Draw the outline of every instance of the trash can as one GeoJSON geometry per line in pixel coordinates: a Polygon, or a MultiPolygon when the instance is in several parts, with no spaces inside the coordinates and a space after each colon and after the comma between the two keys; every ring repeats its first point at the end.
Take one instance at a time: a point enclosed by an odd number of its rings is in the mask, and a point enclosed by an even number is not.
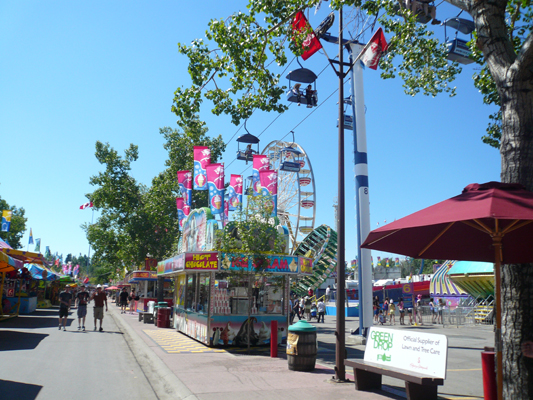
{"type": "Polygon", "coordinates": [[[316,327],[301,319],[300,321],[288,327],[287,349],[288,369],[296,371],[313,371],[315,367],[317,352],[317,338],[316,327]]]}
{"type": "Polygon", "coordinates": [[[170,310],[172,310],[168,307],[160,307],[158,308],[157,319],[157,327],[162,328],[169,328],[170,326],[170,310]]]}
{"type": "Polygon", "coordinates": [[[166,302],[158,302],[154,307],[153,316],[154,314],[154,324],[158,325],[157,324],[158,314],[158,309],[164,307],[168,307],[168,303],[166,302]]]}

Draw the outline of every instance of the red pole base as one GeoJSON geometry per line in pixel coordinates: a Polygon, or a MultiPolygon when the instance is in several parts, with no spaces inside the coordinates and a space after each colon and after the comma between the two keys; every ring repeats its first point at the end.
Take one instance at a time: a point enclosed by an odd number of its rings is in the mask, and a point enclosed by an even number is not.
{"type": "Polygon", "coordinates": [[[278,322],[276,321],[271,321],[271,340],[270,338],[271,350],[270,348],[271,357],[274,358],[278,356],[278,345],[277,347],[278,339],[278,322]]]}
{"type": "Polygon", "coordinates": [[[483,382],[484,400],[497,400],[497,385],[496,381],[495,358],[495,352],[483,351],[482,353],[481,351],[482,369],[483,382]]]}

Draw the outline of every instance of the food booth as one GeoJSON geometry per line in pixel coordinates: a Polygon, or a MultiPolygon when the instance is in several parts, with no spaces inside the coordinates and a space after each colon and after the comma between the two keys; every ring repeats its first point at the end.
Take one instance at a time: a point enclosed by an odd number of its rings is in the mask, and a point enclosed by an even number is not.
{"type": "MultiPolygon", "coordinates": [[[[157,298],[156,294],[157,286],[157,271],[151,271],[141,270],[137,271],[133,271],[129,276],[128,283],[136,286],[136,293],[140,299],[135,301],[135,310],[138,312],[146,312],[148,309],[148,302],[153,301],[157,304],[157,298]]],[[[168,296],[164,296],[164,300],[171,306],[173,305],[173,298],[168,296]]],[[[165,292],[167,292],[171,281],[171,279],[165,279],[164,284],[166,288],[165,292]]],[[[122,285],[116,285],[119,287],[122,285]]]]}
{"type": "Polygon", "coordinates": [[[266,266],[259,268],[252,264],[253,256],[212,251],[196,251],[182,253],[158,264],[158,276],[172,277],[175,281],[174,312],[174,328],[183,333],[209,346],[246,346],[250,337],[250,345],[270,344],[270,328],[273,321],[277,322],[279,343],[287,336],[288,321],[290,313],[289,304],[289,277],[296,275],[312,275],[312,259],[300,256],[280,255],[266,255],[266,266]],[[251,303],[250,316],[248,308],[251,303]]]}

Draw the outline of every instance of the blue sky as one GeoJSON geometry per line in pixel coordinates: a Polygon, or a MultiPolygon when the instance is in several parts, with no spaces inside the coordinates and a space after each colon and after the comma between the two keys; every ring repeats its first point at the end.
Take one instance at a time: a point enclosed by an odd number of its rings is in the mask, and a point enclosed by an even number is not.
{"type": "MultiPolygon", "coordinates": [[[[132,143],[138,145],[140,158],[133,166],[133,177],[149,186],[152,178],[164,169],[166,154],[159,128],[166,126],[176,128],[176,117],[170,110],[175,88],[190,85],[186,59],[178,54],[177,42],[188,43],[203,36],[210,18],[223,18],[246,7],[244,1],[223,1],[180,2],[163,0],[155,2],[0,1],[0,130],[2,162],[0,177],[0,195],[9,203],[26,209],[28,231],[21,242],[27,247],[30,226],[35,238],[42,238],[42,248],[49,245],[52,252],[86,254],[89,246],[80,225],[91,221],[91,209],[80,210],[79,206],[87,201],[85,194],[94,190],[88,180],[102,169],[94,156],[96,141],[108,142],[120,153],[132,143]]],[[[369,169],[371,225],[372,229],[457,194],[469,183],[500,180],[500,157],[498,151],[481,142],[492,108],[482,104],[482,97],[472,85],[472,74],[477,67],[469,64],[455,82],[458,94],[454,99],[442,94],[436,98],[422,96],[410,97],[404,94],[400,80],[381,80],[379,71],[365,70],[364,77],[369,169]]],[[[295,139],[308,153],[313,166],[317,191],[317,224],[335,225],[333,203],[337,189],[337,93],[305,120],[311,110],[304,107],[292,107],[277,119],[260,137],[262,146],[285,135],[297,125],[295,139]]],[[[223,161],[227,164],[226,175],[245,172],[244,162],[231,163],[238,145],[232,137],[238,129],[226,116],[213,116],[207,103],[201,116],[206,121],[212,135],[220,134],[229,143],[223,161]]],[[[355,257],[355,209],[351,133],[346,133],[346,260],[355,257]]],[[[339,84],[329,66],[320,76],[317,85],[320,102],[334,92],[339,84]]],[[[276,114],[254,113],[247,123],[248,130],[257,136],[276,118],[276,114]]],[[[318,73],[327,65],[326,56],[317,54],[303,64],[318,73]]],[[[316,15],[311,12],[311,24],[316,27],[329,11],[325,3],[316,15]]],[[[438,11],[439,18],[458,14],[450,7],[441,6],[438,11]]],[[[336,54],[336,45],[324,44],[329,55],[336,54]]],[[[443,28],[436,27],[437,37],[444,38],[443,28]]],[[[329,32],[337,34],[337,22],[329,32]]],[[[388,256],[374,251],[373,256],[388,256]]]]}

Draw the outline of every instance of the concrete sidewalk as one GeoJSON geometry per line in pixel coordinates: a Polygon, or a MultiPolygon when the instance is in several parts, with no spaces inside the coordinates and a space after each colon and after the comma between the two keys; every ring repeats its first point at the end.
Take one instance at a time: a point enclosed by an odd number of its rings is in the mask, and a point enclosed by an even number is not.
{"type": "MultiPolygon", "coordinates": [[[[351,369],[347,371],[346,377],[352,382],[342,383],[332,383],[335,363],[335,317],[326,317],[326,323],[317,324],[319,344],[316,369],[312,372],[298,372],[289,370],[283,346],[279,347],[278,358],[270,358],[268,352],[261,355],[239,355],[218,349],[211,349],[171,329],[156,328],[153,324],[139,323],[137,314],[121,314],[119,309],[114,304],[110,304],[109,310],[129,342],[136,358],[142,362],[148,360],[147,367],[156,370],[157,375],[162,377],[158,394],[162,398],[200,399],[204,400],[219,399],[299,399],[313,400],[336,399],[398,399],[405,398],[404,382],[384,377],[383,391],[375,392],[356,392],[351,369]]],[[[471,391],[471,387],[482,383],[469,380],[470,390],[461,391],[462,382],[457,386],[450,383],[442,398],[451,399],[479,399],[483,389],[471,391]]],[[[364,346],[351,344],[349,330],[356,328],[356,318],[347,318],[346,322],[348,358],[363,358],[364,346]]],[[[475,365],[468,370],[481,373],[475,365]]],[[[454,330],[454,334],[460,337],[465,333],[454,330]]],[[[478,338],[485,343],[485,337],[478,338]]]]}

